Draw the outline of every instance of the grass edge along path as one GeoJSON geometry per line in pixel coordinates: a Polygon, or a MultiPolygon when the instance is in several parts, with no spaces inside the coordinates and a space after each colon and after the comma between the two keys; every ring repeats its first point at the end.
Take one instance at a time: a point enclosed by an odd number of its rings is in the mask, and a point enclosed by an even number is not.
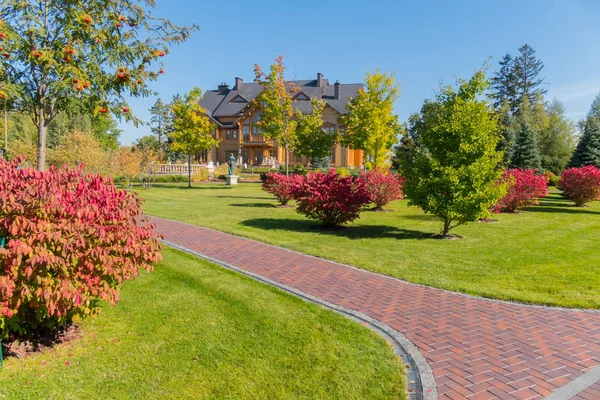
{"type": "Polygon", "coordinates": [[[260,190],[259,184],[243,184],[233,187],[205,183],[185,191],[176,185],[164,185],[138,192],[146,201],[143,207],[147,214],[202,226],[390,276],[410,282],[481,297],[531,304],[577,308],[600,309],[600,253],[594,250],[598,245],[597,233],[600,227],[600,201],[586,208],[573,207],[555,191],[537,205],[517,214],[499,214],[495,223],[472,223],[456,228],[455,232],[465,238],[452,241],[432,240],[431,236],[439,230],[440,224],[434,216],[423,214],[417,207],[407,207],[407,200],[395,202],[386,207],[394,212],[363,212],[356,222],[338,231],[314,230],[316,223],[296,214],[293,208],[275,208],[276,200],[260,190]]]}
{"type": "Polygon", "coordinates": [[[403,364],[386,341],[370,330],[333,312],[221,267],[165,246],[165,259],[158,264],[156,270],[124,285],[120,303],[114,308],[106,307],[98,318],[84,321],[82,338],[77,341],[63,344],[49,351],[29,355],[23,359],[9,359],[0,373],[0,398],[47,399],[81,398],[98,399],[160,398],[195,399],[199,398],[248,399],[263,398],[406,399],[406,378],[403,364]]]}

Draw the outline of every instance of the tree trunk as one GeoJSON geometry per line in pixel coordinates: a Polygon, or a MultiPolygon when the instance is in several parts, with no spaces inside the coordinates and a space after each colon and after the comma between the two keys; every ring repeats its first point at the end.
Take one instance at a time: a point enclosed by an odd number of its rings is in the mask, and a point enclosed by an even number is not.
{"type": "Polygon", "coordinates": [[[289,153],[288,149],[288,145],[286,143],[285,150],[285,173],[287,177],[289,175],[288,166],[288,153],[289,153]]]}
{"type": "Polygon", "coordinates": [[[444,221],[444,226],[442,235],[443,237],[447,237],[448,236],[451,224],[451,219],[447,218],[445,218],[444,221]]]}
{"type": "Polygon", "coordinates": [[[43,109],[41,109],[39,113],[38,130],[38,155],[37,166],[39,171],[44,171],[46,166],[46,150],[47,132],[47,128],[43,109]]]}
{"type": "Polygon", "coordinates": [[[188,154],[188,188],[191,188],[191,154],[188,154]]]}

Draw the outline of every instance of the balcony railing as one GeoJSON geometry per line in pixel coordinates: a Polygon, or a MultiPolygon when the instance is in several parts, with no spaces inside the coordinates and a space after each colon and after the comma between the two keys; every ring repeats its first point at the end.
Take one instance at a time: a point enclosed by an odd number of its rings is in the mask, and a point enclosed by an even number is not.
{"type": "MultiPolygon", "coordinates": [[[[155,164],[151,166],[151,174],[168,175],[188,175],[188,164],[155,164]]],[[[208,166],[204,164],[191,164],[191,173],[193,174],[201,168],[208,168],[208,166]]]]}

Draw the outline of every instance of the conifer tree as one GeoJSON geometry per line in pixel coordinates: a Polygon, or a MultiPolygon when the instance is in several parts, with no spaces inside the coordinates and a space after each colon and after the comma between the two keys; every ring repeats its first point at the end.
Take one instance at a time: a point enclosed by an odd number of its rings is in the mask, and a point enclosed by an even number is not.
{"type": "Polygon", "coordinates": [[[154,104],[149,110],[152,116],[150,122],[151,130],[157,139],[159,152],[166,152],[168,145],[165,139],[172,130],[170,116],[170,105],[163,103],[161,98],[158,98],[154,104]]]}
{"type": "MultiPolygon", "coordinates": [[[[496,110],[500,109],[507,100],[511,104],[516,104],[516,85],[513,60],[512,56],[507,52],[499,63],[500,68],[492,79],[492,84],[491,86],[493,91],[491,96],[494,101],[493,105],[496,110]]],[[[513,113],[516,110],[511,108],[513,113]]]]}
{"type": "Polygon", "coordinates": [[[569,167],[580,167],[588,165],[593,165],[600,168],[600,94],[595,99],[585,120],[582,124],[583,126],[583,133],[572,157],[569,163],[569,167]]]}
{"type": "Polygon", "coordinates": [[[548,89],[543,89],[540,87],[544,82],[544,78],[539,76],[541,71],[544,67],[543,61],[537,59],[535,55],[535,50],[527,44],[519,48],[519,54],[513,61],[512,75],[514,76],[515,92],[515,96],[512,101],[511,107],[514,109],[519,106],[521,99],[526,97],[532,105],[535,103],[537,97],[546,93],[548,89]]]}
{"type": "Polygon", "coordinates": [[[512,156],[511,168],[532,169],[536,169],[541,170],[541,159],[539,153],[538,146],[535,134],[528,124],[524,122],[521,127],[518,138],[515,144],[513,158],[512,156]]]}

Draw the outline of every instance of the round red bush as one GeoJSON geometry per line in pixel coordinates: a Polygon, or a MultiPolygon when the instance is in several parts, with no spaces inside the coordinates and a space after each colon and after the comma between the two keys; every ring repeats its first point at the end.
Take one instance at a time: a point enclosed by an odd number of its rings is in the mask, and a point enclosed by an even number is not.
{"type": "Polygon", "coordinates": [[[118,288],[123,281],[136,277],[142,269],[151,270],[160,257],[161,245],[151,225],[138,221],[141,214],[141,200],[136,194],[116,189],[111,178],[84,173],[81,168],[50,169],[44,172],[18,166],[21,160],[10,162],[1,160],[0,165],[0,237],[7,237],[6,245],[0,248],[0,339],[12,334],[28,336],[54,330],[60,325],[98,312],[101,300],[114,305],[119,299],[118,288]]]}
{"type": "Polygon", "coordinates": [[[539,203],[539,199],[548,195],[548,178],[544,175],[539,175],[537,170],[529,169],[511,169],[504,172],[502,179],[509,182],[509,188],[507,193],[497,204],[494,210],[496,212],[506,211],[507,212],[515,212],[520,209],[526,207],[539,203]]]}
{"type": "Polygon", "coordinates": [[[281,205],[287,205],[288,202],[294,198],[293,189],[294,187],[293,183],[297,180],[302,178],[302,176],[293,174],[287,175],[279,173],[267,173],[262,184],[262,189],[277,198],[281,205]]]}
{"type": "Polygon", "coordinates": [[[320,172],[311,173],[292,183],[292,189],[297,205],[297,212],[311,219],[320,221],[327,226],[339,226],[355,220],[359,215],[363,207],[371,201],[371,197],[362,179],[350,176],[344,177],[337,175],[333,168],[328,174],[320,172]]]}
{"type": "Polygon", "coordinates": [[[562,174],[559,182],[559,186],[562,190],[565,197],[575,202],[575,206],[583,206],[592,201],[600,200],[600,169],[594,166],[590,165],[579,168],[572,168],[565,171],[562,174]]]}
{"type": "Polygon", "coordinates": [[[370,202],[375,204],[375,208],[380,210],[384,206],[393,201],[403,199],[403,194],[402,189],[406,178],[387,171],[382,171],[377,169],[361,173],[360,177],[364,182],[367,190],[372,198],[370,202]]]}

